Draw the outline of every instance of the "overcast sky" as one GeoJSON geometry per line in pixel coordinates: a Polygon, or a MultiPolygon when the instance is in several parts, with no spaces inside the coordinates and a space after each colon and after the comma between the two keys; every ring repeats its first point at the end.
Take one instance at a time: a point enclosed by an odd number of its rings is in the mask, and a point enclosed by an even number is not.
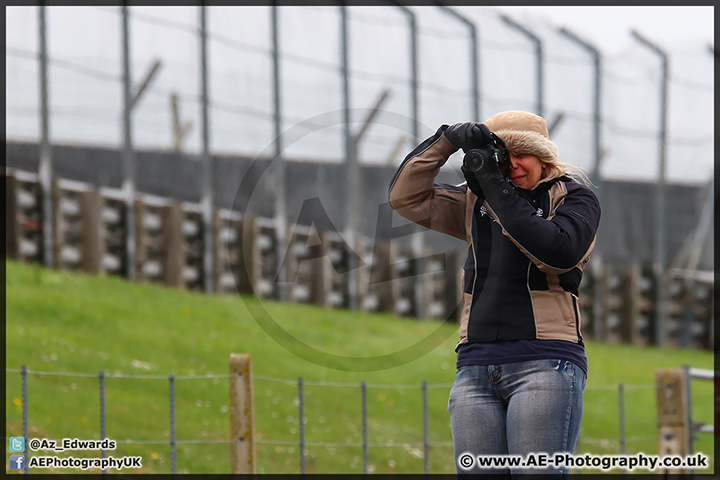
{"type": "Polygon", "coordinates": [[[520,19],[532,21],[538,18],[561,27],[565,27],[583,35],[603,52],[612,55],[636,42],[629,33],[632,28],[668,50],[681,50],[696,47],[700,44],[714,44],[714,6],[611,6],[605,7],[587,6],[554,7],[544,6],[542,7],[498,7],[503,11],[520,19]]]}

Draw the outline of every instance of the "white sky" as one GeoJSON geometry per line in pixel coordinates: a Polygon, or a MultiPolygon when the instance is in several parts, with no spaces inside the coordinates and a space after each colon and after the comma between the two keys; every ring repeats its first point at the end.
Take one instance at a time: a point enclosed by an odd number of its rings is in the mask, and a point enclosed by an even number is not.
{"type": "Polygon", "coordinates": [[[603,53],[612,55],[637,42],[631,37],[629,32],[634,29],[663,48],[673,51],[679,51],[696,48],[700,45],[714,44],[714,7],[710,6],[654,6],[650,7],[634,6],[584,6],[556,7],[545,6],[543,7],[499,7],[500,10],[521,20],[531,22],[535,18],[541,18],[548,23],[567,28],[584,37],[603,53]]]}

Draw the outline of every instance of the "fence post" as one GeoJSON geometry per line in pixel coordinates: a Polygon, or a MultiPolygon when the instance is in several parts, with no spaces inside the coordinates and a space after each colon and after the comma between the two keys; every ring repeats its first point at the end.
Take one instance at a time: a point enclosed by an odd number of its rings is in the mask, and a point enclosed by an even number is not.
{"type": "Polygon", "coordinates": [[[423,452],[424,460],[424,473],[426,476],[429,472],[429,453],[428,430],[428,419],[427,396],[427,382],[423,381],[422,385],[423,419],[423,440],[424,454],[423,452]]]}
{"type": "MultiPolygon", "coordinates": [[[[681,368],[685,385],[685,389],[687,401],[687,409],[686,407],[688,430],[688,448],[687,455],[690,455],[694,453],[693,443],[696,438],[695,431],[695,427],[692,414],[692,390],[691,388],[692,378],[689,365],[682,365],[681,368]]],[[[690,473],[694,473],[694,471],[690,471],[690,473]]]]}
{"type": "Polygon", "coordinates": [[[298,387],[299,409],[299,438],[300,460],[300,473],[303,474],[305,473],[305,456],[304,451],[305,447],[304,434],[304,403],[303,380],[301,376],[298,380],[298,387]]]}
{"type": "Polygon", "coordinates": [[[47,17],[47,6],[43,3],[39,8],[39,25],[40,107],[40,126],[41,132],[39,157],[38,178],[42,192],[41,216],[42,226],[42,245],[41,264],[51,268],[57,264],[53,253],[56,247],[55,242],[55,226],[53,221],[56,211],[52,199],[52,187],[54,172],[52,149],[50,139],[49,85],[49,73],[47,17]]]}
{"type": "Polygon", "coordinates": [[[176,441],[175,418],[175,406],[174,383],[174,376],[168,376],[169,384],[169,401],[170,423],[170,437],[171,459],[171,470],[172,474],[176,474],[176,441]]]}
{"type": "MultiPolygon", "coordinates": [[[[626,451],[625,419],[625,405],[624,384],[619,382],[618,387],[619,415],[619,437],[620,435],[619,454],[624,457],[626,451]]],[[[621,468],[621,471],[624,475],[625,469],[621,468]]]]}
{"type": "Polygon", "coordinates": [[[669,71],[669,55],[657,45],[651,42],[635,30],[631,30],[631,35],[642,44],[651,50],[660,57],[661,65],[660,104],[660,122],[658,139],[659,143],[659,170],[658,179],[655,185],[655,196],[654,201],[655,207],[653,263],[653,269],[656,280],[655,305],[656,318],[655,333],[656,346],[661,347],[666,346],[667,300],[668,277],[667,272],[667,240],[666,211],[665,207],[667,194],[666,181],[668,105],[669,71]]]}
{"type": "MultiPolygon", "coordinates": [[[[278,241],[276,247],[276,253],[279,260],[287,254],[290,241],[291,234],[288,230],[287,207],[287,165],[283,157],[282,116],[282,94],[280,70],[281,66],[280,49],[280,28],[279,9],[277,4],[272,4],[271,9],[272,67],[273,139],[274,149],[273,156],[275,179],[279,187],[275,196],[274,212],[278,235],[278,241]]],[[[284,285],[287,280],[287,272],[281,266],[278,271],[278,292],[280,301],[285,301],[289,298],[290,288],[284,285]]],[[[283,265],[279,262],[279,266],[283,265]]]]}
{"type": "Polygon", "coordinates": [[[23,428],[23,432],[25,448],[24,455],[25,453],[24,470],[25,474],[28,474],[29,453],[28,440],[28,404],[27,381],[27,368],[24,364],[21,368],[22,392],[22,408],[23,428]]]}
{"type": "Polygon", "coordinates": [[[201,4],[199,8],[200,52],[201,88],[201,121],[202,147],[200,156],[201,166],[201,195],[203,235],[203,256],[202,275],[204,282],[203,288],[206,293],[212,293],[216,290],[214,282],[214,260],[213,256],[215,252],[213,248],[214,234],[213,223],[214,201],[214,190],[213,160],[210,151],[209,98],[209,87],[207,14],[208,10],[206,4],[201,4]]]}
{"type": "Polygon", "coordinates": [[[229,362],[230,376],[230,393],[231,453],[231,473],[256,473],[256,453],[255,440],[252,365],[250,354],[231,354],[229,362]]]}
{"type": "Polygon", "coordinates": [[[543,69],[543,53],[542,42],[540,38],[529,30],[516,22],[506,15],[500,15],[501,20],[511,27],[517,30],[532,42],[535,46],[536,66],[536,113],[540,116],[544,116],[544,92],[543,69]]]}
{"type": "Polygon", "coordinates": [[[363,459],[363,473],[366,474],[368,473],[368,453],[367,430],[367,415],[366,392],[366,382],[362,380],[361,387],[362,413],[362,437],[363,459]]]}
{"type": "MultiPolygon", "coordinates": [[[[103,441],[106,437],[106,426],[105,403],[105,374],[101,371],[98,376],[99,382],[100,424],[100,437],[103,441]]],[[[101,458],[106,458],[106,453],[103,448],[101,451],[101,458]]],[[[101,474],[106,475],[106,469],[104,467],[101,474]]]]}
{"type": "MultiPolygon", "coordinates": [[[[658,455],[663,456],[672,455],[685,456],[689,455],[690,433],[690,426],[688,420],[688,406],[687,385],[688,379],[682,369],[657,369],[656,374],[656,387],[658,414],[658,455]]],[[[682,473],[689,473],[688,469],[669,469],[657,473],[667,473],[671,474],[682,473]]]]}
{"type": "Polygon", "coordinates": [[[126,209],[126,247],[127,279],[136,280],[136,230],[135,205],[136,190],[135,177],[135,160],[133,148],[132,125],[132,98],[133,98],[131,81],[130,40],[129,24],[130,24],[129,6],[125,5],[121,7],[122,19],[122,58],[123,100],[122,131],[123,137],[121,162],[123,179],[122,187],[126,209]]]}

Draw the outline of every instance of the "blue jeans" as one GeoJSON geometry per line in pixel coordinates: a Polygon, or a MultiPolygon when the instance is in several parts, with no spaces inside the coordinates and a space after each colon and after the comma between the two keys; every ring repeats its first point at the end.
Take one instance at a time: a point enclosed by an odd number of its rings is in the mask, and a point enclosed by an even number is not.
{"type": "Polygon", "coordinates": [[[449,397],[448,408],[450,414],[456,467],[457,473],[526,474],[554,474],[565,478],[570,475],[567,468],[500,469],[480,468],[476,460],[470,469],[463,469],[457,462],[463,454],[477,455],[520,455],[524,457],[530,453],[544,453],[551,454],[559,452],[573,453],[579,433],[582,414],[583,395],[586,379],[585,372],[573,363],[565,360],[546,359],[496,365],[473,365],[463,366],[458,369],[449,397]]]}

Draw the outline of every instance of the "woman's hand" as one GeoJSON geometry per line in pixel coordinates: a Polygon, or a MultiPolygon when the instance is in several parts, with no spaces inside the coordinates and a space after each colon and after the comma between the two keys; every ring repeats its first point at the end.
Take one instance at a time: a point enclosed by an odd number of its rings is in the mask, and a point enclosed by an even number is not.
{"type": "Polygon", "coordinates": [[[490,130],[484,124],[475,122],[467,122],[463,123],[457,123],[448,127],[444,132],[446,139],[457,149],[463,148],[464,153],[475,148],[482,148],[487,146],[492,139],[490,130]]]}

